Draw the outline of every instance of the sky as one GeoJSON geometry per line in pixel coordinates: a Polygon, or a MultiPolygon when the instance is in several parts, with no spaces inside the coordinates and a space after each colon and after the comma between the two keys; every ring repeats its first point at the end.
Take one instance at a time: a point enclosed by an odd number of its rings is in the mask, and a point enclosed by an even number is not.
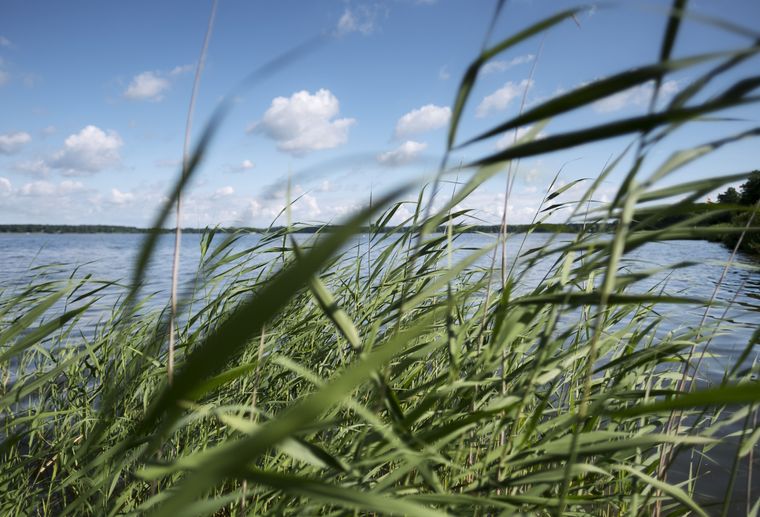
{"type": "MultiPolygon", "coordinates": [[[[195,140],[221,99],[230,98],[233,107],[220,126],[186,197],[182,226],[268,226],[287,202],[287,179],[291,177],[292,219],[306,223],[334,223],[400,182],[429,180],[441,160],[456,89],[467,66],[480,53],[496,2],[480,0],[219,0],[193,119],[192,135],[195,140]],[[309,41],[308,50],[246,89],[238,88],[244,78],[264,64],[309,41]]],[[[179,173],[193,80],[211,10],[212,0],[132,2],[1,0],[0,15],[0,223],[149,225],[179,173]]],[[[495,57],[481,70],[459,127],[460,142],[517,115],[524,97],[526,108],[591,81],[657,60],[669,2],[628,1],[591,7],[576,17],[495,57]]],[[[634,137],[621,137],[520,162],[509,206],[509,221],[520,224],[531,220],[552,178],[561,170],[558,185],[598,175],[609,158],[622,151],[634,137]]],[[[549,121],[539,137],[646,112],[653,85],[645,84],[549,121]]],[[[694,123],[676,132],[651,153],[644,168],[650,172],[672,152],[756,126],[760,109],[754,105],[720,114],[742,120],[694,123]]],[[[694,18],[685,21],[673,52],[676,57],[745,47],[749,38],[694,18]]],[[[724,148],[679,172],[669,182],[758,169],[756,142],[747,140],[724,148]]],[[[489,46],[562,8],[576,5],[565,1],[508,0],[488,42],[489,46]]],[[[760,18],[760,2],[753,0],[698,1],[688,4],[694,12],[752,28],[760,18]]],[[[505,172],[483,185],[461,204],[480,222],[498,223],[504,198],[505,172]]],[[[453,154],[451,163],[467,163],[511,144],[512,134],[496,137],[453,154]]],[[[707,68],[707,63],[667,76],[660,95],[666,101],[707,68]]],[[[706,97],[759,69],[756,57],[709,86],[706,97]]],[[[612,199],[625,171],[621,168],[602,184],[596,197],[601,201],[612,199]]],[[[418,187],[412,187],[403,199],[414,200],[418,187]]],[[[396,220],[410,214],[404,206],[396,220]]]]}

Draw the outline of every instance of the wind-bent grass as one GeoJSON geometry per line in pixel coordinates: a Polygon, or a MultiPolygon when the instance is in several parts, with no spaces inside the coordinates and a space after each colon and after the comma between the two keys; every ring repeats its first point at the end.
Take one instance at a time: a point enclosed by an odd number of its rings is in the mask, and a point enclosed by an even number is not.
{"type": "MultiPolygon", "coordinates": [[[[181,301],[174,379],[166,382],[167,310],[152,310],[138,292],[154,241],[148,240],[132,285],[125,288],[87,278],[57,281],[42,276],[23,289],[0,295],[0,441],[0,513],[21,514],[290,514],[299,515],[373,513],[414,515],[497,514],[647,515],[655,512],[704,514],[712,510],[699,495],[699,469],[691,480],[668,477],[670,451],[706,454],[739,430],[730,483],[760,436],[751,426],[760,397],[754,352],[760,333],[756,332],[719,387],[698,388],[684,362],[724,327],[723,319],[707,320],[704,327],[659,332],[662,305],[704,306],[708,301],[669,292],[665,281],[651,290],[639,287],[658,271],[630,272],[619,266],[625,255],[647,243],[709,235],[689,219],[652,229],[651,222],[685,212],[694,201],[737,177],[728,176],[661,187],[662,179],[720,146],[757,134],[743,134],[676,152],[660,165],[649,164],[647,153],[678,127],[709,113],[757,101],[758,78],[744,78],[713,97],[696,103],[697,94],[736,60],[759,52],[755,41],[738,50],[673,61],[665,50],[654,65],[608,77],[532,108],[469,142],[544,120],[693,64],[717,60],[716,73],[695,79],[669,106],[641,116],[536,139],[537,130],[503,151],[440,174],[466,178],[441,208],[427,210],[420,193],[412,217],[386,232],[410,186],[380,197],[337,229],[296,245],[288,229],[266,233],[254,246],[241,250],[235,236],[219,241],[212,230],[201,239],[201,261],[191,298],[181,301]],[[624,153],[612,160],[581,200],[563,201],[567,189],[548,192],[537,222],[566,206],[574,207],[573,219],[608,227],[613,234],[581,232],[568,242],[551,239],[543,248],[523,250],[503,283],[479,260],[493,251],[457,249],[458,236],[467,231],[468,213],[456,208],[479,186],[518,159],[624,134],[635,136],[639,148],[613,203],[586,211],[598,183],[623,162],[624,153]],[[82,335],[78,325],[106,291],[116,289],[125,296],[93,334],[82,335]],[[532,267],[547,271],[537,286],[524,281],[532,267]],[[430,230],[456,221],[443,236],[430,230]],[[371,233],[355,237],[368,222],[371,233]]],[[[448,148],[455,149],[457,126],[479,68],[491,58],[573,16],[571,9],[484,50],[465,75],[455,105],[448,148]]],[[[174,202],[205,151],[221,112],[210,125],[171,196],[174,202]]],[[[676,32],[670,23],[663,47],[670,47],[676,32]]],[[[758,509],[754,501],[738,501],[740,508],[758,509]]],[[[162,225],[171,205],[156,220],[162,225]]],[[[681,1],[672,16],[681,17],[681,1]]]]}

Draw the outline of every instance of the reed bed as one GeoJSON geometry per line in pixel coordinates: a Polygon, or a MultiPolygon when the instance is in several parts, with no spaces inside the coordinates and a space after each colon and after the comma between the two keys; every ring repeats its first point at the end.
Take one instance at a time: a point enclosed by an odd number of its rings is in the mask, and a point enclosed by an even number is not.
{"type": "MultiPolygon", "coordinates": [[[[240,235],[208,232],[202,237],[198,275],[179,300],[173,379],[167,380],[169,309],[153,309],[141,287],[159,232],[147,236],[128,285],[73,275],[65,281],[39,275],[22,289],[6,290],[0,297],[0,511],[3,515],[132,514],[169,515],[661,515],[757,513],[760,499],[734,500],[730,489],[719,501],[702,498],[703,460],[716,447],[729,444],[734,452],[730,488],[738,482],[739,465],[750,460],[759,436],[754,421],[760,396],[755,360],[760,331],[755,332],[719,385],[701,386],[695,370],[716,332],[728,331],[724,302],[669,293],[666,282],[645,290],[638,287],[660,271],[631,272],[620,266],[627,254],[647,243],[758,231],[752,226],[699,227],[701,215],[652,228],[654,223],[687,213],[701,197],[747,176],[728,167],[712,178],[672,183],[676,171],[721,147],[759,134],[752,130],[683,148],[657,164],[649,154],[679,128],[725,110],[756,102],[760,77],[745,77],[708,96],[701,94],[732,68],[758,54],[760,38],[754,32],[701,19],[747,37],[746,47],[680,59],[670,56],[685,12],[685,2],[675,1],[663,38],[661,54],[653,64],[614,74],[546,101],[459,144],[458,125],[480,67],[517,44],[569,21],[580,9],[566,10],[485,48],[465,73],[457,93],[448,139],[449,152],[533,123],[533,130],[506,149],[449,169],[448,153],[434,182],[420,189],[412,183],[374,199],[370,205],[331,230],[295,240],[296,225],[265,233],[253,247],[241,246],[240,235]],[[569,222],[585,221],[596,231],[580,232],[569,241],[553,238],[539,249],[524,249],[515,235],[507,243],[520,249],[516,263],[496,261],[507,236],[500,234],[489,248],[470,250],[457,245],[473,219],[458,207],[482,183],[502,173],[511,161],[628,134],[632,143],[590,182],[582,198],[568,198],[569,186],[547,190],[536,224],[558,211],[570,209],[569,222]],[[549,119],[637,85],[653,82],[657,87],[670,72],[711,64],[662,108],[655,100],[647,114],[535,138],[549,119]],[[676,305],[706,314],[699,326],[659,332],[664,308],[676,305]],[[626,177],[612,203],[589,205],[599,183],[622,166],[626,177]],[[92,334],[80,333],[81,325],[106,292],[122,296],[92,334]],[[451,197],[433,204],[429,195],[457,174],[461,181],[451,197]],[[668,471],[675,461],[692,455],[690,475],[677,477],[668,471]],[[547,271],[542,281],[527,289],[523,278],[534,267],[547,271]],[[408,220],[396,221],[401,206],[413,209],[408,220]]],[[[207,151],[229,105],[223,104],[203,133],[154,225],[160,229],[207,151]]],[[[252,76],[251,85],[293,56],[274,60],[252,76]]],[[[713,213],[736,211],[738,207],[715,204],[713,213]]],[[[680,262],[666,267],[665,272],[690,266],[680,262]]]]}

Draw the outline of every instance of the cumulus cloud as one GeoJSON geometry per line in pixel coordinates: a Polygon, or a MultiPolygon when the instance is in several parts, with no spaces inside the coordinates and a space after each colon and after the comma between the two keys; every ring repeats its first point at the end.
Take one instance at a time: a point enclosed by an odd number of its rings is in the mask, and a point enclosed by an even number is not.
{"type": "Polygon", "coordinates": [[[56,133],[57,129],[54,125],[49,125],[47,126],[41,130],[41,132],[44,136],[48,136],[52,135],[56,133]]]}
{"type": "Polygon", "coordinates": [[[133,193],[123,192],[115,188],[111,188],[111,194],[109,200],[112,203],[118,205],[123,205],[132,203],[134,201],[135,197],[133,193]]]}
{"type": "Polygon", "coordinates": [[[0,196],[7,196],[11,194],[12,190],[12,186],[11,181],[4,177],[0,177],[0,196]]]}
{"type": "MultiPolygon", "coordinates": [[[[13,189],[10,195],[6,197],[0,205],[0,217],[9,217],[18,221],[48,223],[52,221],[75,224],[96,220],[108,224],[128,224],[143,226],[150,224],[150,218],[163,197],[163,189],[152,185],[139,193],[131,193],[135,202],[131,204],[116,205],[109,194],[109,188],[104,193],[87,186],[80,181],[71,179],[65,179],[59,182],[40,180],[28,182],[13,189]]],[[[121,200],[117,191],[115,202],[121,200]]]]}
{"type": "Polygon", "coordinates": [[[245,159],[234,169],[238,171],[243,171],[252,169],[256,166],[255,165],[251,160],[247,159],[245,159]]]}
{"type": "Polygon", "coordinates": [[[28,196],[33,197],[50,195],[54,194],[56,189],[54,184],[47,181],[42,180],[24,184],[20,189],[19,193],[24,196],[28,196]]]}
{"type": "Polygon", "coordinates": [[[142,100],[159,101],[163,99],[164,92],[169,89],[170,83],[168,79],[159,76],[153,72],[148,71],[139,74],[134,77],[127,88],[124,92],[124,97],[133,100],[142,100]]]}
{"type": "Polygon", "coordinates": [[[169,71],[168,75],[173,76],[177,76],[192,72],[196,66],[192,64],[187,64],[185,65],[180,65],[175,67],[170,71],[169,71]]]}
{"type": "Polygon", "coordinates": [[[255,163],[248,159],[245,159],[241,162],[234,164],[227,164],[223,166],[222,171],[228,173],[239,173],[247,171],[255,168],[255,163]]]}
{"type": "MultiPolygon", "coordinates": [[[[650,82],[620,92],[598,101],[593,104],[593,109],[600,113],[609,113],[621,110],[628,107],[643,107],[648,105],[653,95],[654,85],[650,82]]],[[[661,84],[659,96],[660,100],[670,97],[679,91],[679,85],[677,80],[668,80],[661,84]]]]}
{"type": "Polygon", "coordinates": [[[57,184],[43,180],[39,180],[24,184],[19,190],[19,194],[23,196],[34,197],[59,196],[65,196],[73,193],[77,193],[86,190],[84,184],[78,181],[65,180],[57,184]]]}
{"type": "Polygon", "coordinates": [[[436,129],[444,126],[448,123],[451,116],[451,109],[448,107],[443,107],[432,104],[427,104],[404,115],[398,120],[395,130],[395,136],[399,138],[436,129]]]}
{"type": "Polygon", "coordinates": [[[96,173],[120,163],[120,152],[123,142],[118,133],[112,130],[104,131],[93,125],[88,125],[78,133],[68,136],[64,143],[64,147],[54,154],[49,164],[52,168],[59,169],[66,175],[80,175],[96,173]]]}
{"type": "Polygon", "coordinates": [[[483,66],[480,71],[483,75],[494,74],[492,73],[503,72],[513,67],[533,61],[536,57],[532,54],[525,54],[527,55],[518,56],[510,60],[498,60],[490,61],[483,66]]]}
{"type": "Polygon", "coordinates": [[[476,117],[484,117],[495,111],[500,111],[506,109],[513,100],[521,96],[526,88],[532,87],[533,81],[525,79],[517,83],[509,81],[501,88],[497,90],[483,99],[476,109],[476,117]]]}
{"type": "Polygon", "coordinates": [[[47,176],[50,171],[50,168],[44,159],[36,159],[18,162],[13,164],[11,167],[14,171],[33,176],[43,177],[47,176]]]}
{"type": "Polygon", "coordinates": [[[0,154],[12,154],[17,152],[25,145],[31,141],[31,136],[25,132],[14,132],[12,133],[0,134],[0,154]]]}
{"type": "Polygon", "coordinates": [[[80,181],[69,180],[65,180],[60,182],[58,186],[58,193],[65,195],[66,194],[85,191],[87,187],[80,181]]]}
{"type": "Polygon", "coordinates": [[[357,32],[366,36],[371,34],[377,30],[377,19],[381,12],[381,6],[377,4],[371,6],[366,4],[362,4],[354,7],[347,6],[340,17],[335,31],[337,35],[345,35],[351,33],[357,32]]]}
{"type": "Polygon", "coordinates": [[[398,166],[412,162],[427,148],[427,144],[410,140],[407,140],[398,147],[396,149],[382,153],[377,156],[377,161],[381,164],[391,166],[398,166]]]}
{"type": "Polygon", "coordinates": [[[148,101],[157,102],[163,100],[165,93],[171,88],[171,79],[189,72],[193,70],[193,65],[178,66],[167,72],[155,71],[146,71],[135,75],[123,93],[124,98],[139,101],[148,101]]]}
{"type": "Polygon", "coordinates": [[[253,125],[248,131],[259,132],[276,141],[278,149],[296,156],[302,156],[312,151],[334,148],[347,142],[349,129],[356,121],[352,118],[338,118],[340,107],[338,99],[328,89],[321,89],[312,94],[305,90],[294,93],[289,97],[275,97],[259,123],[253,125]]]}
{"type": "Polygon", "coordinates": [[[225,186],[216,190],[212,196],[212,199],[217,199],[231,196],[236,192],[232,186],[225,186]]]}
{"type": "MultiPolygon", "coordinates": [[[[265,198],[249,199],[246,216],[268,224],[276,217],[281,214],[285,206],[284,200],[277,198],[263,199],[265,198]]],[[[292,216],[295,220],[303,222],[310,220],[323,215],[323,211],[316,197],[307,193],[298,194],[297,200],[293,202],[290,208],[292,216]]],[[[330,209],[330,215],[334,213],[334,209],[330,209]]]]}

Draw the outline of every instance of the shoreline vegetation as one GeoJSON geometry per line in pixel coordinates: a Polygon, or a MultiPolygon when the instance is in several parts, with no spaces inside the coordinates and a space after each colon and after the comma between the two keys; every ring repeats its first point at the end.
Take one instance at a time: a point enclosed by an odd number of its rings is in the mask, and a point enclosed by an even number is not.
{"type": "MultiPolygon", "coordinates": [[[[721,285],[734,270],[733,256],[704,278],[709,297],[670,283],[672,272],[695,265],[693,261],[637,261],[629,254],[648,244],[691,238],[742,238],[757,230],[751,205],[695,203],[706,195],[754,176],[717,171],[714,177],[694,179],[687,166],[723,147],[760,134],[730,125],[717,140],[668,140],[673,132],[708,118],[722,124],[721,112],[760,102],[760,80],[747,72],[725,75],[760,52],[754,29],[702,19],[746,42],[741,48],[696,56],[672,56],[688,2],[674,0],[665,24],[659,54],[646,67],[614,72],[530,106],[473,137],[456,134],[481,67],[564,23],[570,25],[583,8],[560,11],[513,34],[488,36],[454,94],[445,153],[437,180],[421,189],[414,204],[397,202],[416,182],[381,195],[317,239],[289,239],[292,226],[272,230],[251,244],[233,234],[202,233],[196,277],[162,305],[146,276],[161,233],[170,231],[172,209],[208,153],[233,101],[214,110],[148,232],[140,244],[129,281],[95,278],[75,268],[62,279],[36,265],[27,279],[0,292],[0,515],[401,515],[439,517],[450,515],[603,515],[757,515],[760,504],[757,483],[760,330],[735,315],[754,316],[758,305],[738,296],[745,285],[721,285]],[[513,247],[517,258],[509,263],[505,233],[481,250],[457,248],[457,236],[472,213],[457,208],[479,187],[505,183],[505,222],[515,162],[616,137],[631,139],[587,185],[580,199],[566,199],[577,180],[546,191],[534,219],[536,229],[569,207],[570,240],[551,235],[537,248],[513,247]],[[604,121],[585,117],[579,126],[537,137],[550,119],[640,86],[651,86],[652,106],[641,115],[604,121]],[[449,168],[457,152],[479,141],[514,134],[513,144],[449,168]],[[681,89],[663,105],[658,97],[664,78],[683,70],[681,89]],[[614,181],[620,186],[609,203],[590,205],[600,186],[614,181]],[[736,338],[731,354],[722,355],[716,336],[736,338]],[[434,199],[442,181],[457,176],[451,190],[434,199]],[[684,323],[668,327],[667,313],[684,315],[684,323]],[[394,226],[387,223],[403,212],[406,218],[394,226]]],[[[291,53],[262,66],[245,85],[274,73],[294,59],[291,53]]]]}
{"type": "MultiPolygon", "coordinates": [[[[36,224],[6,224],[0,226],[0,233],[81,234],[108,233],[137,234],[153,233],[155,229],[115,225],[58,225],[36,224]]],[[[609,227],[604,230],[598,224],[560,224],[547,223],[532,225],[528,224],[508,225],[507,232],[512,233],[524,233],[528,232],[545,233],[568,233],[610,231],[609,227]]],[[[182,228],[182,233],[201,234],[211,231],[218,233],[250,233],[263,234],[281,232],[289,229],[284,226],[273,226],[265,228],[251,227],[182,228]]],[[[345,228],[340,225],[304,225],[296,224],[291,226],[289,233],[300,234],[309,234],[340,231],[345,228]]],[[[472,232],[489,233],[498,233],[502,231],[501,225],[455,225],[454,229],[456,233],[472,232]]],[[[407,231],[411,228],[389,225],[382,227],[362,226],[357,233],[379,232],[384,233],[398,233],[407,231]]],[[[157,231],[162,234],[171,234],[175,232],[175,228],[163,228],[157,231]]],[[[433,233],[446,233],[448,228],[440,225],[433,233]]]]}

